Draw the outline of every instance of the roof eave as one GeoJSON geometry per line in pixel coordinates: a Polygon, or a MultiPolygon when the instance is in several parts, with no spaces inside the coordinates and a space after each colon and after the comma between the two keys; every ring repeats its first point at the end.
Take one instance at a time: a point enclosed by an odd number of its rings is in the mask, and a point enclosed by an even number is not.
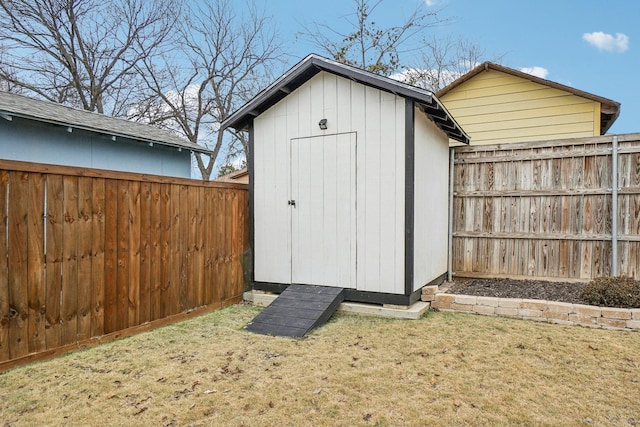
{"type": "Polygon", "coordinates": [[[319,72],[326,71],[355,81],[359,83],[377,88],[405,98],[409,98],[422,105],[429,105],[438,110],[442,110],[449,119],[446,123],[452,127],[445,129],[444,122],[439,123],[434,120],[438,126],[453,139],[468,144],[469,138],[459,125],[435,96],[431,92],[356,68],[349,66],[311,54],[298,63],[268,87],[222,122],[221,131],[229,127],[239,130],[245,130],[251,117],[255,117],[285,97],[292,91],[319,72]]]}
{"type": "Polygon", "coordinates": [[[191,152],[204,154],[209,156],[213,155],[213,151],[208,149],[180,143],[173,143],[166,141],[121,133],[103,129],[86,126],[39,117],[21,113],[7,110],[0,110],[0,113],[12,117],[17,117],[26,120],[34,121],[51,125],[75,129],[116,138],[122,138],[137,141],[148,144],[155,144],[178,149],[191,151],[191,152]]]}

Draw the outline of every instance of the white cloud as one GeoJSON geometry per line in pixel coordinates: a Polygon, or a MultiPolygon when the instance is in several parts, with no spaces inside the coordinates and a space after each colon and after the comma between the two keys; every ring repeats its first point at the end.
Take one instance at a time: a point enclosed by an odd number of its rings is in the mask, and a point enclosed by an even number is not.
{"type": "Polygon", "coordinates": [[[424,0],[425,4],[427,7],[431,7],[435,5],[436,4],[436,0],[424,0]]]}
{"type": "Polygon", "coordinates": [[[542,67],[536,66],[532,66],[534,67],[524,67],[520,68],[520,71],[540,78],[545,79],[549,72],[548,70],[542,67]]]}
{"type": "Polygon", "coordinates": [[[624,52],[628,50],[629,38],[628,36],[622,33],[616,33],[615,37],[610,34],[602,32],[594,32],[590,33],[584,33],[582,37],[583,39],[593,46],[602,51],[615,52],[624,52]]]}

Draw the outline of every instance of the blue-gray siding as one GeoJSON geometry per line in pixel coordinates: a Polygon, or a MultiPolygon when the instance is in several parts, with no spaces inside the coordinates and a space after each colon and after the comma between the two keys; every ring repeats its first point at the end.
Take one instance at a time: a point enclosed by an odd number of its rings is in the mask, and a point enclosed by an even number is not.
{"type": "Polygon", "coordinates": [[[191,151],[157,145],[149,146],[149,144],[119,137],[114,141],[108,136],[75,129],[70,133],[63,127],[42,124],[13,117],[12,122],[0,118],[0,158],[10,160],[71,166],[160,175],[189,178],[191,173],[191,151]]]}

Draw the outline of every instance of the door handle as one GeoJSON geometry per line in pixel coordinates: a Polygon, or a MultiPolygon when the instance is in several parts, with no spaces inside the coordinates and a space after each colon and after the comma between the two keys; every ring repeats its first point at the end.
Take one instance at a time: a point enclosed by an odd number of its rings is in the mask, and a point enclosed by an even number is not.
{"type": "Polygon", "coordinates": [[[288,200],[288,205],[295,207],[296,205],[296,204],[295,200],[288,200]]]}

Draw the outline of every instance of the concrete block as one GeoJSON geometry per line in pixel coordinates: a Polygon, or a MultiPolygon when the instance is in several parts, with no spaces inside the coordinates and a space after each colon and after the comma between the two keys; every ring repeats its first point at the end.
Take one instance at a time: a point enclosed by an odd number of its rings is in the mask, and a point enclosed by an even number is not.
{"type": "Polygon", "coordinates": [[[627,320],[626,323],[626,327],[630,329],[640,329],[640,320],[627,320]]]}
{"type": "Polygon", "coordinates": [[[597,319],[600,317],[594,317],[586,315],[583,315],[575,313],[571,313],[568,317],[569,321],[573,322],[577,324],[590,326],[591,325],[596,325],[597,323],[597,319]]]}
{"type": "Polygon", "coordinates": [[[518,315],[518,311],[519,309],[515,307],[495,307],[495,314],[497,315],[509,317],[519,317],[518,315]]]}
{"type": "Polygon", "coordinates": [[[493,307],[497,307],[499,306],[500,298],[492,297],[487,297],[479,296],[478,295],[476,305],[481,305],[493,307]]]}
{"type": "Polygon", "coordinates": [[[435,300],[435,295],[427,294],[422,294],[421,296],[421,300],[426,302],[430,302],[435,300]]]}
{"type": "Polygon", "coordinates": [[[597,324],[603,326],[603,327],[614,328],[626,328],[626,321],[621,319],[614,319],[602,317],[597,319],[597,324]]]}
{"type": "Polygon", "coordinates": [[[436,301],[444,303],[451,303],[455,302],[455,299],[456,295],[450,294],[436,294],[436,301]]]}
{"type": "Polygon", "coordinates": [[[438,292],[438,288],[440,288],[436,285],[429,285],[431,286],[426,286],[422,288],[422,295],[434,295],[438,292]]]}
{"type": "Polygon", "coordinates": [[[559,313],[547,311],[544,312],[544,317],[550,320],[556,320],[569,321],[569,314],[565,313],[559,313]]]}
{"type": "Polygon", "coordinates": [[[473,308],[474,312],[478,314],[485,315],[495,315],[495,307],[491,306],[483,305],[474,305],[473,308]]]}
{"type": "Polygon", "coordinates": [[[450,309],[457,311],[470,313],[474,313],[473,308],[475,306],[468,304],[451,303],[450,309]]]}
{"type": "Polygon", "coordinates": [[[601,317],[601,308],[596,306],[576,304],[573,304],[573,308],[572,312],[580,316],[589,317],[601,317]]]}
{"type": "Polygon", "coordinates": [[[541,310],[543,311],[547,308],[547,304],[548,305],[546,301],[527,299],[523,299],[520,305],[520,308],[525,309],[541,310]]]}
{"type": "Polygon", "coordinates": [[[521,303],[522,303],[522,299],[506,298],[500,298],[499,305],[499,307],[512,308],[519,308],[521,303]]]}
{"type": "Polygon", "coordinates": [[[337,312],[341,314],[370,316],[401,319],[408,319],[413,320],[420,319],[429,308],[430,304],[423,302],[417,302],[408,307],[404,306],[400,309],[396,308],[391,308],[370,304],[346,302],[339,305],[337,312]]]}
{"type": "Polygon", "coordinates": [[[542,310],[537,310],[526,308],[519,308],[518,311],[518,315],[523,317],[530,318],[542,318],[543,312],[542,310]]]}
{"type": "Polygon", "coordinates": [[[561,302],[557,302],[549,301],[547,311],[555,313],[564,313],[568,314],[572,312],[573,307],[573,304],[561,302]]]}
{"type": "Polygon", "coordinates": [[[632,319],[635,320],[640,320],[640,309],[631,309],[630,311],[632,315],[632,319]]]}
{"type": "Polygon", "coordinates": [[[613,319],[619,319],[628,320],[632,319],[632,315],[629,309],[614,308],[606,307],[601,307],[602,317],[613,319]]]}
{"type": "Polygon", "coordinates": [[[438,299],[435,299],[437,300],[431,302],[431,306],[435,309],[442,310],[450,310],[451,308],[451,302],[444,302],[438,299]]]}
{"type": "Polygon", "coordinates": [[[463,305],[475,305],[477,302],[477,296],[461,295],[456,295],[455,299],[455,303],[463,305]]]}

